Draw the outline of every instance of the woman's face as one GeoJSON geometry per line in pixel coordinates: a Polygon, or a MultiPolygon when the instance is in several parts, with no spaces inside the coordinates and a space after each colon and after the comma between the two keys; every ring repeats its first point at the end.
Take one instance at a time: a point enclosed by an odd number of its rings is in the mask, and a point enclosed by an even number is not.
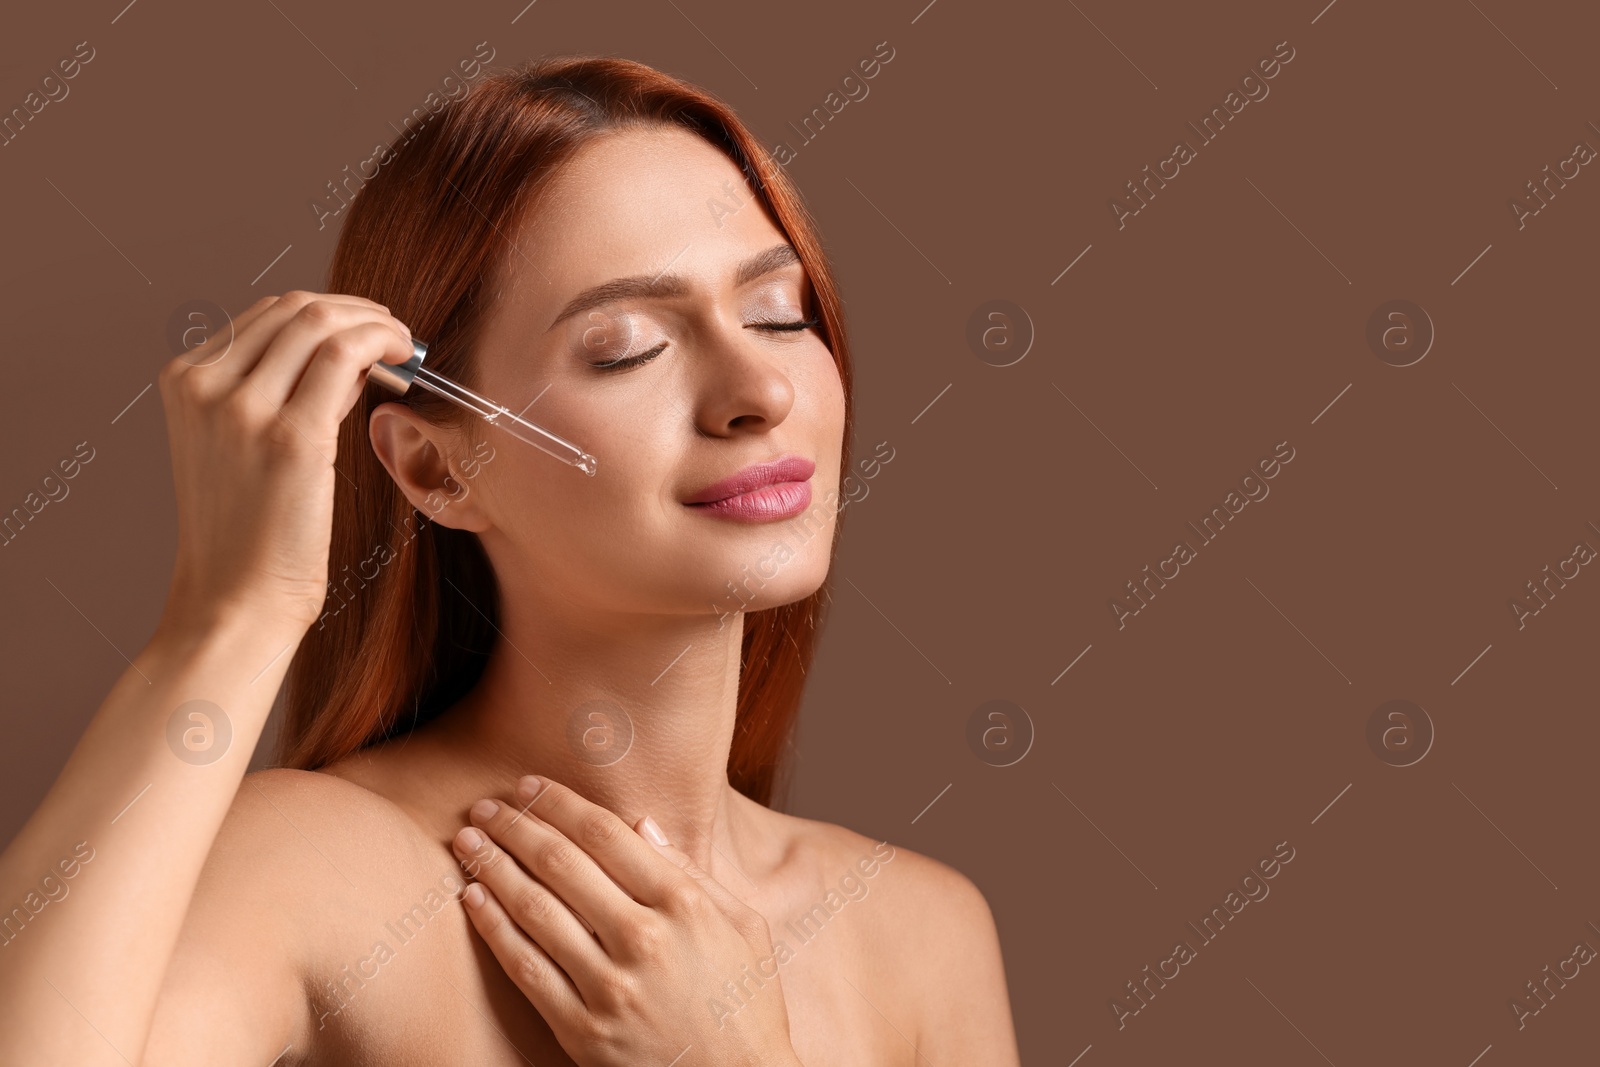
{"type": "Polygon", "coordinates": [[[480,392],[597,457],[593,478],[492,426],[479,431],[495,451],[438,520],[478,530],[506,595],[609,611],[723,614],[791,602],[813,593],[826,576],[837,508],[845,401],[835,361],[815,328],[791,328],[817,314],[806,275],[784,237],[731,160],[692,132],[655,127],[614,133],[589,145],[558,173],[518,233],[504,274],[487,288],[494,307],[477,351],[480,392]],[[689,503],[704,490],[752,466],[782,459],[802,460],[765,493],[716,506],[689,503]],[[626,296],[573,302],[595,286],[630,278],[626,296]]]}

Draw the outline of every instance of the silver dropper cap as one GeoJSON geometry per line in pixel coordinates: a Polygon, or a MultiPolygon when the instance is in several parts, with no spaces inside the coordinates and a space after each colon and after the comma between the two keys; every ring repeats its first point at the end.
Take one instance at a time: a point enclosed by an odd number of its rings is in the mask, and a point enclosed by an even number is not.
{"type": "Polygon", "coordinates": [[[372,365],[368,374],[369,380],[375,381],[401,396],[408,391],[427,352],[427,344],[414,338],[412,342],[413,356],[401,364],[392,364],[381,361],[372,365]]]}

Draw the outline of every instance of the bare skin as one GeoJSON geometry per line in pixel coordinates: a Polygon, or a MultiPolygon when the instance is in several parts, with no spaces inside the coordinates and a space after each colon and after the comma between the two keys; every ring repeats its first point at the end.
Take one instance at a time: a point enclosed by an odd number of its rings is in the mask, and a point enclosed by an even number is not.
{"type": "MultiPolygon", "coordinates": [[[[272,1045],[263,1063],[287,1047],[281,1064],[384,1063],[574,1064],[472,927],[462,905],[447,895],[460,868],[445,843],[459,824],[436,816],[431,828],[377,793],[327,775],[271,770],[252,776],[266,796],[251,800],[249,783],[218,845],[239,836],[242,852],[229,860],[220,846],[203,882],[185,937],[167,980],[153,1051],[164,1039],[180,1045],[195,1016],[164,1005],[206,1004],[274,1039],[251,1044],[253,1055],[272,1045]],[[287,942],[304,954],[292,968],[264,970],[265,959],[287,942]],[[237,987],[238,998],[218,1004],[217,988],[237,987]],[[387,962],[375,962],[380,940],[393,952],[387,962]],[[428,917],[403,928],[399,923],[408,911],[428,917]],[[347,991],[342,1001],[326,990],[341,979],[347,991]],[[320,1002],[309,1003],[304,987],[323,992],[320,1002]],[[262,883],[263,860],[274,875],[262,883]],[[352,972],[376,976],[357,983],[352,972]]],[[[794,1053],[808,1067],[1016,1062],[998,943],[982,896],[958,872],[890,842],[887,846],[841,828],[772,812],[746,800],[762,858],[728,880],[728,889],[754,905],[789,951],[777,967],[782,987],[748,985],[745,996],[785,998],[794,1053]],[[833,890],[835,913],[821,920],[814,910],[833,890]],[[877,861],[870,876],[860,874],[861,860],[877,861]],[[853,873],[849,898],[839,887],[853,873]]],[[[421,771],[432,757],[420,755],[393,762],[393,772],[421,771]]],[[[723,988],[708,987],[704,994],[738,1004],[723,988]]]]}
{"type": "MultiPolygon", "coordinates": [[[[963,874],[902,847],[763,808],[728,785],[743,615],[712,613],[725,582],[767,554],[779,524],[736,524],[689,508],[686,496],[748,464],[790,454],[814,459],[813,502],[837,499],[844,399],[833,359],[813,329],[774,331],[813,312],[802,267],[781,262],[738,284],[735,266],[787,242],[755,200],[728,216],[706,209],[743,181],[727,157],[683,130],[623,131],[591,145],[561,173],[489,290],[498,301],[480,351],[480,390],[529,416],[601,458],[593,480],[512,439],[484,430],[495,454],[459,493],[472,442],[395,404],[373,413],[371,443],[400,488],[421,509],[432,492],[452,498],[433,520],[478,534],[501,583],[501,636],[481,683],[437,721],[316,772],[241,773],[283,669],[260,667],[305,633],[323,604],[327,516],[302,503],[328,497],[332,473],[303,456],[301,482],[236,515],[239,532],[204,528],[216,509],[196,511],[159,637],[139,658],[162,700],[130,676],[107,702],[50,798],[0,861],[0,874],[20,882],[61,840],[103,825],[146,780],[165,826],[125,819],[76,893],[76,934],[60,923],[27,931],[22,968],[0,974],[35,998],[0,1052],[73,1052],[73,1062],[212,1063],[633,1063],[689,1063],[878,1064],[1017,1062],[998,943],[984,898],[963,874]],[[229,707],[239,754],[175,774],[146,727],[162,727],[176,699],[204,690],[229,707]],[[602,766],[570,738],[574,714],[597,697],[627,711],[633,736],[625,756],[602,766]],[[605,950],[568,938],[633,997],[566,997],[556,947],[582,921],[605,950]],[[619,276],[682,276],[677,295],[641,297],[552,324],[577,291],[619,276]],[[502,863],[474,863],[460,836],[483,797],[508,807],[483,823],[502,863]],[[667,953],[652,953],[590,920],[624,914],[648,921],[667,953]],[[532,832],[583,844],[565,873],[529,844],[532,832]],[[515,794],[524,774],[548,779],[549,821],[515,794]],[[478,909],[459,899],[463,863],[489,891],[478,909]],[[71,984],[45,962],[64,953],[93,975],[71,984]],[[581,873],[593,897],[537,892],[581,873]],[[775,957],[777,974],[758,986],[738,965],[775,957]],[[641,365],[602,371],[596,362],[655,349],[641,365]],[[640,827],[649,815],[672,844],[650,844],[640,827]],[[575,1041],[605,1023],[614,1042],[575,1041]],[[624,831],[590,838],[599,815],[624,831]],[[221,546],[262,556],[241,567],[221,546]],[[69,786],[97,797],[73,808],[69,786]],[[585,345],[598,321],[607,344],[585,345]],[[68,989],[41,990],[48,971],[68,989]],[[241,588],[242,574],[276,579],[241,588]],[[130,897],[144,924],[130,930],[130,897]]],[[[330,295],[299,343],[301,366],[322,339],[343,330],[343,362],[323,375],[324,402],[296,423],[326,452],[372,361],[408,355],[405,328],[372,302],[330,295]]],[[[749,607],[791,603],[819,587],[828,568],[832,507],[825,528],[802,543],[749,607]]],[[[179,471],[180,509],[233,482],[243,473],[179,471]]],[[[274,330],[302,322],[310,293],[251,309],[274,330]]],[[[271,331],[244,315],[253,363],[271,331]]]]}

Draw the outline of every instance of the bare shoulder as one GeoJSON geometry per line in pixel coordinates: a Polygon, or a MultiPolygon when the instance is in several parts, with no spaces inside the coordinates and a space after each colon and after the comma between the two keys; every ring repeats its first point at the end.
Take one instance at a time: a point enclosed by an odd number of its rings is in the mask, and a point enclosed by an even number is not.
{"type": "MultiPolygon", "coordinates": [[[[306,827],[314,828],[325,840],[367,849],[413,848],[419,838],[418,827],[403,809],[379,793],[341,774],[276,767],[246,775],[228,817],[239,843],[253,848],[268,842],[306,847],[306,827]]],[[[335,861],[324,856],[324,870],[335,861]]],[[[314,860],[317,851],[309,850],[314,860]]]]}
{"type": "Polygon", "coordinates": [[[335,774],[276,767],[246,775],[215,842],[204,878],[212,897],[249,899],[252,903],[268,903],[299,932],[300,962],[314,967],[335,934],[347,928],[349,909],[383,901],[390,894],[392,877],[399,872],[440,865],[439,848],[403,808],[368,787],[335,774]]]}
{"type": "MultiPolygon", "coordinates": [[[[213,895],[258,894],[265,888],[275,894],[303,885],[334,885],[355,894],[379,889],[386,870],[421,854],[427,844],[418,827],[399,806],[368,788],[329,773],[275,767],[246,775],[215,841],[201,885],[213,895]]],[[[315,925],[315,915],[326,893],[296,898],[311,915],[296,917],[301,929],[315,925]]],[[[280,909],[300,906],[285,899],[280,909]]]]}
{"type": "Polygon", "coordinates": [[[995,919],[987,899],[972,878],[950,864],[889,841],[877,839],[834,824],[802,819],[797,832],[820,863],[823,884],[877,899],[879,905],[861,913],[871,921],[857,925],[865,939],[862,965],[902,991],[902,1005],[917,1018],[917,1051],[933,1062],[981,1062],[999,1065],[1018,1063],[1008,992],[995,919]]]}
{"type": "Polygon", "coordinates": [[[824,881],[832,871],[835,879],[848,872],[873,884],[871,890],[894,902],[883,917],[885,930],[890,934],[923,937],[931,927],[950,932],[992,933],[994,924],[987,900],[972,879],[953,866],[890,841],[873,838],[836,824],[784,815],[797,824],[796,831],[810,854],[820,863],[824,881]]]}
{"type": "Polygon", "coordinates": [[[331,948],[347,937],[349,915],[382,877],[388,858],[408,857],[418,847],[400,809],[368,790],[325,773],[275,768],[245,775],[200,873],[162,988],[147,1050],[152,1062],[272,1062],[287,1045],[307,1049],[315,1022],[304,989],[331,948]]]}

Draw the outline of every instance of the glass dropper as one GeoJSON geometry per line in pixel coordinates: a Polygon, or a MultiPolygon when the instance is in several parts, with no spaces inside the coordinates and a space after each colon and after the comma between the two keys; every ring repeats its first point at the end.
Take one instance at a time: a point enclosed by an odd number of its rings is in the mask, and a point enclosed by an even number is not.
{"type": "Polygon", "coordinates": [[[520,439],[592,476],[597,472],[597,460],[570,442],[522,418],[502,405],[476,394],[462,385],[421,366],[427,351],[427,343],[413,339],[413,356],[402,364],[376,363],[369,369],[368,380],[375,380],[402,396],[413,383],[449,401],[520,439]]]}

